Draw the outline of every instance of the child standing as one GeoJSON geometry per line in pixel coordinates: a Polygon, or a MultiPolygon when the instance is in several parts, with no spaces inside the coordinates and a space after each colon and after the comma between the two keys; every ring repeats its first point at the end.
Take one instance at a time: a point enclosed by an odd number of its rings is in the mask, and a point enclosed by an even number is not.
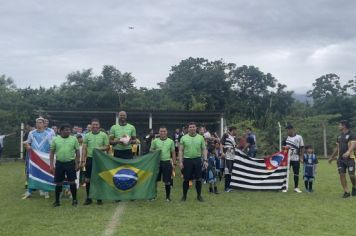
{"type": "Polygon", "coordinates": [[[217,157],[215,149],[216,148],[209,150],[208,164],[207,171],[207,178],[209,185],[209,192],[212,193],[218,194],[217,185],[217,178],[216,159],[217,157]]]}
{"type": "Polygon", "coordinates": [[[304,167],[304,176],[305,188],[306,192],[313,192],[313,190],[312,186],[316,172],[316,166],[318,163],[318,161],[313,149],[311,145],[307,145],[306,148],[306,153],[304,153],[304,161],[303,159],[304,167]]]}

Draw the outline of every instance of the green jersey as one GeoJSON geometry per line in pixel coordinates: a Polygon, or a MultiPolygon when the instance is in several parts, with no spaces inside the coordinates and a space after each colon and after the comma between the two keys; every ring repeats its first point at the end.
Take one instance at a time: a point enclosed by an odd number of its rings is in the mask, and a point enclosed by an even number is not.
{"type": "Polygon", "coordinates": [[[56,160],[62,162],[68,162],[74,160],[76,157],[76,153],[75,155],[76,150],[79,150],[79,143],[76,137],[70,136],[66,138],[64,138],[60,136],[56,136],[53,140],[50,148],[56,155],[56,160]]]}
{"type": "Polygon", "coordinates": [[[166,161],[171,159],[171,154],[175,149],[174,142],[172,139],[168,138],[167,138],[163,140],[159,138],[157,138],[152,141],[150,149],[151,151],[160,150],[161,150],[160,160],[162,161],[166,161]]]}
{"type": "Polygon", "coordinates": [[[202,150],[206,148],[205,143],[204,137],[199,134],[194,135],[196,136],[191,136],[188,134],[187,134],[183,136],[180,141],[180,144],[183,145],[184,150],[183,157],[186,158],[193,158],[202,157],[202,150]]]}
{"type": "Polygon", "coordinates": [[[87,157],[93,157],[93,150],[96,148],[98,148],[109,145],[109,140],[107,134],[101,131],[99,131],[99,132],[95,134],[92,132],[87,133],[84,138],[84,144],[86,144],[87,148],[87,157]]]}
{"type": "MultiPolygon", "coordinates": [[[[121,124],[113,125],[110,130],[110,136],[116,138],[114,139],[119,139],[126,136],[133,137],[131,136],[136,136],[136,130],[134,126],[128,123],[122,126],[121,124]]],[[[126,145],[120,144],[115,144],[117,145],[113,146],[113,149],[120,150],[124,150],[131,149],[131,144],[126,145]]]]}

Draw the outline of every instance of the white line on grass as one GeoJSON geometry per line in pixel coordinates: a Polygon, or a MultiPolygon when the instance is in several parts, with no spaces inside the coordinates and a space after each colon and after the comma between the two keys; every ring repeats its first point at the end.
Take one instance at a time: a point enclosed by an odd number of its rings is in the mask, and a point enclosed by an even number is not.
{"type": "Polygon", "coordinates": [[[114,234],[115,233],[115,229],[119,226],[120,220],[121,217],[123,213],[126,206],[126,203],[124,202],[120,202],[118,207],[116,208],[114,213],[112,217],[103,234],[105,236],[110,236],[114,234]]]}

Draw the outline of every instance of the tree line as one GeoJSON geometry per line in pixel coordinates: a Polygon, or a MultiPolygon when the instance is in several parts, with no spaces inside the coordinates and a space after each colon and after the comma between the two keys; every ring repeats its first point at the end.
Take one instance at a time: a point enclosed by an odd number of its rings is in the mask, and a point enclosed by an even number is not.
{"type": "Polygon", "coordinates": [[[322,127],[327,129],[328,150],[330,151],[335,142],[337,120],[346,119],[356,125],[356,80],[352,79],[343,85],[339,76],[331,73],[316,78],[307,94],[311,98],[311,102],[301,102],[293,98],[293,91],[289,90],[286,85],[279,82],[272,74],[261,71],[258,67],[245,65],[239,66],[233,63],[227,63],[222,60],[211,61],[204,58],[194,58],[190,57],[171,67],[169,74],[165,81],[158,84],[158,88],[147,88],[135,86],[136,79],[131,73],[123,72],[111,65],[105,65],[99,75],[95,75],[91,69],[86,69],[68,74],[65,82],[58,86],[34,88],[18,88],[11,77],[4,75],[0,76],[0,134],[18,130],[21,122],[35,119],[34,110],[73,110],[77,109],[114,110],[128,109],[143,110],[217,111],[224,112],[228,124],[238,126],[242,131],[247,127],[252,127],[257,134],[259,150],[269,153],[275,151],[278,146],[278,138],[277,121],[281,122],[282,126],[289,122],[293,123],[299,133],[303,135],[308,143],[314,144],[316,151],[321,154],[323,149],[322,138],[322,127]]]}

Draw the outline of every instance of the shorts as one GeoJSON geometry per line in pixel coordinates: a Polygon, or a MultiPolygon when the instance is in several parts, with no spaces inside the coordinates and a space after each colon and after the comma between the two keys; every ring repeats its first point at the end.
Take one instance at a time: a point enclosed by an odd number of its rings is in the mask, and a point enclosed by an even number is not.
{"type": "Polygon", "coordinates": [[[76,179],[76,177],[75,160],[67,162],[62,162],[56,161],[55,167],[54,182],[57,183],[62,183],[65,179],[69,182],[74,182],[76,179]]]}
{"type": "Polygon", "coordinates": [[[202,178],[202,161],[201,157],[196,157],[198,158],[184,158],[183,161],[183,167],[184,165],[183,171],[184,181],[187,181],[195,179],[197,180],[201,180],[202,178]]]}
{"type": "Polygon", "coordinates": [[[300,167],[300,162],[298,161],[290,161],[290,166],[293,170],[294,175],[299,175],[300,167]]]}
{"type": "Polygon", "coordinates": [[[127,159],[133,159],[133,154],[131,149],[128,149],[124,150],[114,150],[114,157],[118,158],[127,159]]]}
{"type": "Polygon", "coordinates": [[[85,166],[85,178],[89,179],[91,178],[92,168],[92,159],[91,157],[87,157],[86,163],[85,166]]]}
{"type": "Polygon", "coordinates": [[[172,165],[170,160],[166,160],[168,161],[160,161],[159,172],[157,177],[157,181],[161,181],[163,178],[163,182],[167,185],[169,185],[172,181],[172,169],[173,171],[172,165]]]}
{"type": "Polygon", "coordinates": [[[225,164],[225,172],[223,173],[228,174],[232,174],[233,162],[233,160],[230,160],[226,159],[225,164]]]}
{"type": "Polygon", "coordinates": [[[355,160],[351,158],[339,158],[337,161],[338,170],[339,174],[346,174],[346,171],[348,171],[349,175],[355,175],[355,160]]]}

